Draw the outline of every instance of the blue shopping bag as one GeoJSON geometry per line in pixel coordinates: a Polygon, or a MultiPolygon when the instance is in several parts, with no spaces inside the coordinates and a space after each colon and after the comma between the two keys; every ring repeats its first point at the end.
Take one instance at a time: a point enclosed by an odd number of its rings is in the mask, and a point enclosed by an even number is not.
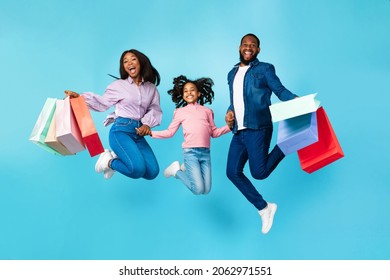
{"type": "Polygon", "coordinates": [[[302,115],[288,119],[280,121],[278,127],[277,144],[282,151],[286,155],[295,152],[318,141],[318,133],[316,112],[306,114],[302,115]]]}

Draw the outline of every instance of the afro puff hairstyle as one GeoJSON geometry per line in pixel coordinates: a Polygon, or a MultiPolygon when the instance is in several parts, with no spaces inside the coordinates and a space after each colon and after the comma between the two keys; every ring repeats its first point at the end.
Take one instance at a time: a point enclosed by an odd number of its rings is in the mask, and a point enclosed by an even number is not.
{"type": "Polygon", "coordinates": [[[200,95],[198,99],[198,104],[203,105],[207,103],[211,104],[214,97],[214,91],[211,89],[214,84],[212,78],[200,78],[196,80],[189,80],[185,75],[181,75],[173,79],[173,83],[174,85],[173,89],[169,90],[168,93],[172,97],[172,101],[176,104],[176,108],[183,107],[187,105],[186,101],[183,98],[183,89],[186,83],[193,83],[196,87],[200,95]]]}

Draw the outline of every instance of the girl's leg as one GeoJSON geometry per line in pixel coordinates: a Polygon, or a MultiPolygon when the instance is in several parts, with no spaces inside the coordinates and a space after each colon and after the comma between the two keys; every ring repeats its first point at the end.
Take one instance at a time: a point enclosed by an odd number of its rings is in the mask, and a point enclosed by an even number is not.
{"type": "Polygon", "coordinates": [[[183,149],[184,161],[185,166],[187,170],[184,172],[180,170],[176,173],[176,178],[182,181],[186,186],[190,190],[195,194],[203,194],[205,189],[200,164],[196,153],[196,149],[183,149]]]}
{"type": "Polygon", "coordinates": [[[204,183],[204,187],[203,194],[207,194],[210,192],[211,188],[211,181],[212,183],[211,176],[211,164],[210,149],[206,148],[199,148],[199,154],[198,158],[199,160],[202,177],[204,183]]]}

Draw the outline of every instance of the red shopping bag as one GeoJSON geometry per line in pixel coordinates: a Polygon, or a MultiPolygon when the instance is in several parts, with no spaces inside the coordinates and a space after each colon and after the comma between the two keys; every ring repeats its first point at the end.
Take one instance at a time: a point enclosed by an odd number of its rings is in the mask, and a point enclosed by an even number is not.
{"type": "Polygon", "coordinates": [[[81,132],[82,137],[89,152],[91,157],[95,156],[105,151],[104,149],[99,136],[95,127],[93,120],[83,96],[78,96],[80,97],[70,99],[72,109],[76,118],[79,127],[81,132]]]}
{"type": "Polygon", "coordinates": [[[343,157],[344,154],[339,143],[329,120],[323,107],[320,107],[316,112],[317,116],[318,134],[318,141],[302,149],[298,150],[298,155],[301,167],[305,172],[311,173],[343,157]]]}

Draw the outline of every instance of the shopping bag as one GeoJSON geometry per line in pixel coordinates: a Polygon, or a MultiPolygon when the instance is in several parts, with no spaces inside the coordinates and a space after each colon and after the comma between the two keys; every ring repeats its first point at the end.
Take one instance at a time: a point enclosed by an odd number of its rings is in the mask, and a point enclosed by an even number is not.
{"type": "Polygon", "coordinates": [[[82,137],[90,154],[91,157],[95,156],[105,151],[104,149],[99,136],[95,127],[93,120],[83,96],[78,96],[80,97],[70,99],[71,105],[81,132],[82,137]]]}
{"type": "Polygon", "coordinates": [[[318,141],[302,149],[298,150],[298,155],[301,167],[305,172],[311,173],[343,157],[344,154],[333,129],[324,109],[321,106],[316,113],[317,117],[318,133],[318,141]]]}
{"type": "Polygon", "coordinates": [[[35,124],[31,134],[29,140],[36,144],[40,147],[49,152],[53,154],[60,155],[60,153],[51,147],[46,144],[45,141],[52,119],[55,113],[56,107],[56,98],[47,98],[43,107],[35,124]]]}
{"type": "Polygon", "coordinates": [[[277,122],[294,117],[314,112],[318,109],[320,105],[320,101],[315,98],[317,93],[304,96],[292,99],[292,100],[281,102],[276,103],[269,106],[273,122],[277,122]]]}
{"type": "Polygon", "coordinates": [[[68,150],[59,140],[56,136],[56,114],[54,114],[50,125],[49,128],[47,135],[45,139],[45,144],[46,144],[57,151],[58,152],[62,155],[73,155],[73,153],[68,150]]]}
{"type": "Polygon", "coordinates": [[[285,155],[292,153],[318,141],[318,136],[317,121],[316,112],[311,113],[280,121],[278,127],[277,144],[282,151],[285,155]]]}
{"type": "Polygon", "coordinates": [[[71,108],[69,97],[64,98],[66,99],[56,101],[56,107],[57,105],[56,114],[56,137],[73,155],[85,149],[84,142],[82,138],[81,133],[71,108]]]}

